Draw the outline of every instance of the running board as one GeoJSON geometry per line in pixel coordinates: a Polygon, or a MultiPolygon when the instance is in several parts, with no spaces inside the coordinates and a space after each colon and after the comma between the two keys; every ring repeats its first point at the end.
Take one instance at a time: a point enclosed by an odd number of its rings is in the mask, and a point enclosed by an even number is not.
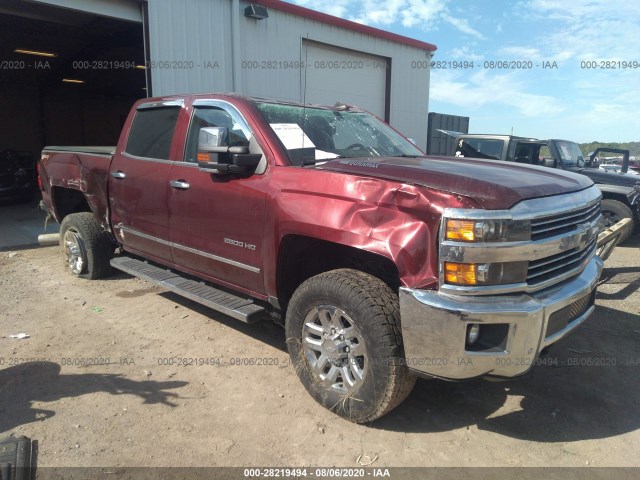
{"type": "Polygon", "coordinates": [[[264,308],[253,303],[250,298],[240,297],[223,291],[201,282],[186,278],[175,272],[135,258],[124,256],[112,258],[110,262],[113,267],[167,289],[182,296],[246,323],[251,323],[265,316],[266,312],[264,308]]]}

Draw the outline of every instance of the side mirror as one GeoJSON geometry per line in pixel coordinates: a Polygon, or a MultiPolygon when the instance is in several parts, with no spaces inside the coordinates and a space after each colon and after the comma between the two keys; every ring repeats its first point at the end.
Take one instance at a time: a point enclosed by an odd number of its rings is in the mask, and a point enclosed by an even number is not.
{"type": "Polygon", "coordinates": [[[206,127],[200,129],[198,140],[198,152],[202,152],[223,153],[227,151],[228,139],[228,132],[226,128],[222,127],[206,127]]]}
{"type": "Polygon", "coordinates": [[[545,166],[546,167],[554,168],[556,167],[556,163],[554,159],[552,158],[543,158],[541,164],[545,166]]]}
{"type": "Polygon", "coordinates": [[[228,132],[226,128],[222,127],[206,127],[200,129],[198,141],[198,152],[197,157],[199,169],[206,172],[217,174],[244,174],[251,173],[258,165],[262,157],[262,154],[249,154],[249,146],[228,146],[228,132]]]}

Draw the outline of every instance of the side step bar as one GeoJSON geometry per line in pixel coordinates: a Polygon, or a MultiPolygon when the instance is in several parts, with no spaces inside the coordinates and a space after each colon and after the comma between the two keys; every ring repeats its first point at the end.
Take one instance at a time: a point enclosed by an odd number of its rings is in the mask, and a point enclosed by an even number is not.
{"type": "Polygon", "coordinates": [[[175,272],[135,258],[123,256],[111,259],[110,263],[114,268],[143,279],[229,316],[247,323],[251,323],[265,316],[266,310],[262,307],[253,303],[251,299],[238,296],[223,291],[201,282],[186,278],[175,272]]]}

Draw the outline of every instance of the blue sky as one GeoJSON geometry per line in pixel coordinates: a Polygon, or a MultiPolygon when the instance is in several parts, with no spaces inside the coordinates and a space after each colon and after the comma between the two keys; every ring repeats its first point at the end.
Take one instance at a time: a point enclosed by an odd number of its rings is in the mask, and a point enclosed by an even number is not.
{"type": "Polygon", "coordinates": [[[384,3],[371,0],[289,0],[303,6],[438,45],[433,61],[474,61],[474,69],[431,69],[429,111],[470,117],[470,133],[509,133],[540,138],[565,138],[580,142],[598,141],[607,142],[640,141],[640,2],[635,0],[390,0],[384,3]],[[534,69],[512,70],[484,68],[484,62],[499,61],[531,61],[534,69]],[[589,69],[581,62],[636,62],[636,68],[589,69]],[[543,69],[544,62],[556,62],[557,68],[543,69]]]}

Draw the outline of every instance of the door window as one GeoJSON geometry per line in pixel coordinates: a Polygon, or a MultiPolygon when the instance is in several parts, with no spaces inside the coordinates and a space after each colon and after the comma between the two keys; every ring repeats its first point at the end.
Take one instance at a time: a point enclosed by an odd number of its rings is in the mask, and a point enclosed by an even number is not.
{"type": "Polygon", "coordinates": [[[185,161],[190,162],[197,162],[198,144],[199,133],[201,128],[210,127],[222,127],[227,129],[228,141],[228,146],[248,146],[251,138],[251,132],[239,115],[236,115],[222,108],[213,106],[202,106],[194,108],[194,112],[191,121],[187,136],[185,151],[185,161]]]}
{"type": "Polygon", "coordinates": [[[170,156],[170,150],[180,110],[180,107],[165,107],[163,108],[144,109],[137,111],[131,126],[125,152],[134,156],[168,160],[170,156]]]}

